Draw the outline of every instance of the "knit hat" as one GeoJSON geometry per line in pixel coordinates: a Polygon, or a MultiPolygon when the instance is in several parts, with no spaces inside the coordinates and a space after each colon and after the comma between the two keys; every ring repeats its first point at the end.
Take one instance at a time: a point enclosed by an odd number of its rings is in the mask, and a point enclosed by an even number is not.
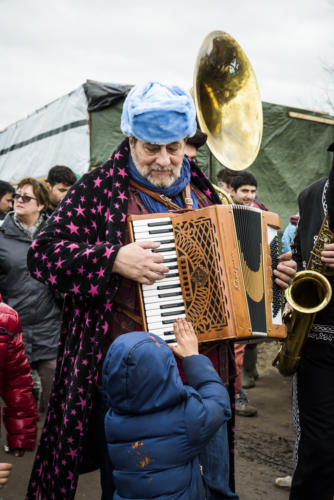
{"type": "Polygon", "coordinates": [[[208,135],[204,133],[198,128],[197,128],[196,132],[193,136],[189,137],[186,141],[186,143],[195,147],[197,149],[196,150],[203,146],[206,143],[208,135]]]}
{"type": "Polygon", "coordinates": [[[191,95],[176,85],[165,85],[158,82],[149,82],[143,85],[137,85],[130,92],[124,102],[121,120],[121,130],[125,135],[135,137],[147,143],[163,145],[194,135],[196,131],[196,114],[194,104],[191,95]]]}

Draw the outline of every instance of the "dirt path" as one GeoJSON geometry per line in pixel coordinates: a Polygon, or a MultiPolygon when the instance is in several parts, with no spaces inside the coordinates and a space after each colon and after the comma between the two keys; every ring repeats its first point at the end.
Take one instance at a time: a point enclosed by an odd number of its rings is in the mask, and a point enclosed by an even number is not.
{"type": "Polygon", "coordinates": [[[291,409],[291,380],[282,377],[273,370],[260,377],[255,388],[247,391],[250,402],[258,408],[258,416],[249,418],[243,417],[237,417],[236,424],[236,488],[241,500],[282,500],[288,498],[288,490],[282,489],[275,486],[274,481],[276,477],[292,473],[292,459],[294,440],[294,433],[292,425],[291,409]]]}
{"type": "MultiPolygon", "coordinates": [[[[274,479],[278,476],[288,474],[292,469],[292,452],[294,440],[290,407],[291,389],[291,380],[282,378],[275,370],[271,370],[261,376],[256,387],[248,391],[248,395],[252,402],[258,409],[258,416],[250,418],[237,417],[236,426],[236,487],[241,500],[288,500],[288,491],[277,488],[274,484],[274,479]]],[[[0,500],[24,500],[25,494],[33,459],[33,454],[26,454],[22,459],[10,457],[14,467],[13,473],[7,486],[0,491],[0,500]]],[[[99,472],[95,472],[81,476],[75,500],[100,500],[99,472]]],[[[0,461],[8,461],[9,456],[0,450],[0,461]]]]}

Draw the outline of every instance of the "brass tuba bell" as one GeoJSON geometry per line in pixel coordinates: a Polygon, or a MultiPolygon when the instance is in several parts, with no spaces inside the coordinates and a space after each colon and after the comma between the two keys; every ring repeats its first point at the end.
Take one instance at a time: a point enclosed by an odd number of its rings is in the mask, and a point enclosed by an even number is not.
{"type": "Polygon", "coordinates": [[[263,125],[262,103],[256,78],[248,58],[233,37],[222,31],[213,31],[206,36],[199,50],[194,71],[193,93],[199,125],[202,131],[208,135],[207,143],[211,152],[223,166],[236,171],[245,169],[251,165],[257,156],[261,144],[263,125]]]}

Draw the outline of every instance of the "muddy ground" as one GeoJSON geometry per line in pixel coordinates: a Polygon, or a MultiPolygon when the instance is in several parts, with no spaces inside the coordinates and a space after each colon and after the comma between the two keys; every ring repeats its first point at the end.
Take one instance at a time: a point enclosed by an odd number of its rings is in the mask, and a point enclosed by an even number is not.
{"type": "MultiPolygon", "coordinates": [[[[259,348],[259,355],[258,366],[260,377],[255,388],[249,389],[248,394],[252,404],[258,408],[258,416],[249,418],[243,417],[237,417],[236,424],[236,488],[241,500],[288,500],[288,491],[275,486],[274,481],[277,476],[289,474],[292,470],[292,454],[294,439],[290,407],[291,395],[291,380],[282,378],[275,369],[269,367],[274,352],[278,349],[272,344],[262,344],[259,348]]],[[[4,453],[1,445],[0,461],[11,461],[13,465],[13,472],[7,486],[0,491],[0,500],[24,500],[25,494],[33,459],[33,454],[27,454],[22,458],[10,457],[4,453]]],[[[99,474],[95,472],[81,476],[75,500],[100,500],[99,474]]]]}

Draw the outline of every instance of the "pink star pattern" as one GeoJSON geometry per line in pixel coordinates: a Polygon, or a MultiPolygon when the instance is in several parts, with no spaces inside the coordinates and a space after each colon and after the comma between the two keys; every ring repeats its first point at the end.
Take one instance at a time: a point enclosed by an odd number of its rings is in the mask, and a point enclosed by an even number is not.
{"type": "MultiPolygon", "coordinates": [[[[74,499],[80,465],[82,461],[83,440],[87,432],[96,380],[99,376],[99,364],[102,358],[102,345],[109,332],[110,313],[113,307],[113,298],[119,283],[118,277],[112,274],[111,270],[120,244],[124,242],[124,235],[128,206],[128,184],[129,180],[128,161],[128,143],[126,139],[118,150],[104,165],[86,174],[76,183],[50,218],[49,222],[33,243],[28,255],[30,271],[37,279],[65,294],[64,321],[59,343],[58,366],[58,377],[55,382],[27,494],[27,499],[45,498],[59,498],[74,499]],[[113,187],[116,192],[113,196],[113,187]]],[[[212,193],[200,170],[194,170],[193,177],[195,183],[202,182],[201,189],[210,197],[212,193]]]]}

